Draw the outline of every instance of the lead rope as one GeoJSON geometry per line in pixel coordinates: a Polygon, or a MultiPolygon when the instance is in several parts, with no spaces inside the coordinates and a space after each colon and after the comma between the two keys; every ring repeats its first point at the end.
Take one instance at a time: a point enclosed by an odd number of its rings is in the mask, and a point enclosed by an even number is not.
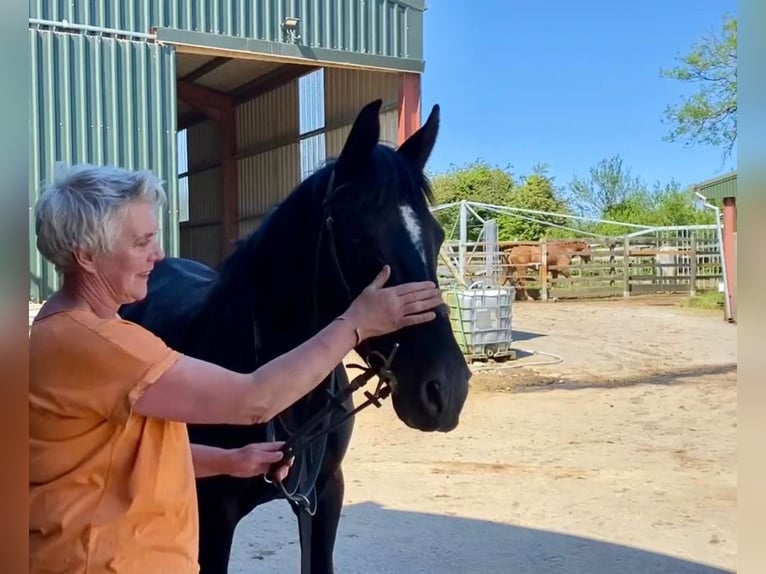
{"type": "MultiPolygon", "coordinates": [[[[332,228],[332,218],[328,215],[320,229],[315,250],[313,281],[314,287],[312,301],[312,330],[318,330],[319,306],[318,290],[320,267],[320,256],[322,244],[326,231],[331,235],[330,242],[331,255],[342,284],[348,299],[350,295],[350,290],[340,268],[334,246],[334,236],[332,228]]],[[[305,474],[308,463],[304,458],[304,464],[299,465],[299,475],[295,482],[294,490],[290,493],[282,481],[270,479],[268,471],[264,476],[264,480],[268,483],[277,485],[287,500],[302,507],[310,516],[314,516],[318,503],[316,495],[313,506],[306,495],[298,492],[305,474]]],[[[323,209],[327,209],[327,205],[332,197],[334,188],[335,173],[333,169],[328,180],[327,190],[322,205],[323,209]]],[[[297,431],[293,432],[284,421],[282,417],[278,415],[277,420],[288,436],[288,442],[292,439],[297,431]]],[[[272,442],[277,437],[274,422],[270,421],[267,427],[267,436],[272,442]]],[[[337,384],[335,370],[329,376],[329,390],[335,393],[337,384]]],[[[315,488],[319,472],[321,468],[320,464],[308,490],[309,495],[315,488]]],[[[325,431],[330,423],[329,412],[325,422],[325,431]]],[[[291,455],[285,454],[283,460],[288,459],[291,455]]],[[[326,410],[321,408],[320,412],[326,410]]],[[[320,457],[324,456],[324,451],[320,457]]]]}

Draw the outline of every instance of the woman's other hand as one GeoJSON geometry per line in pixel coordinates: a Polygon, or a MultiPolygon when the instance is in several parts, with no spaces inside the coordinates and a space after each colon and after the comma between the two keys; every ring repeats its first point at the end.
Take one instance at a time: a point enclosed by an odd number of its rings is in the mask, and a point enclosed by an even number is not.
{"type": "MultiPolygon", "coordinates": [[[[283,454],[279,449],[285,444],[281,442],[269,442],[267,443],[252,443],[240,448],[230,450],[228,456],[229,462],[226,474],[240,478],[247,478],[259,476],[266,474],[274,464],[283,460],[283,454]]],[[[274,479],[281,481],[286,478],[294,460],[290,459],[279,465],[274,479]]]]}

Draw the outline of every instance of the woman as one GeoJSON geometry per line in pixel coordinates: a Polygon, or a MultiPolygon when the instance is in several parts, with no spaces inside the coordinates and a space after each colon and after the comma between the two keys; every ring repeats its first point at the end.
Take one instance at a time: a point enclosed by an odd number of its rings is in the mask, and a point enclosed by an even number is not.
{"type": "MultiPolygon", "coordinates": [[[[264,423],[314,388],[361,340],[434,319],[433,308],[442,303],[438,289],[430,281],[384,288],[390,272],[386,266],[343,315],[301,346],[250,373],[238,373],[180,354],[145,329],[118,317],[119,306],[145,298],[148,276],[163,254],[157,243],[157,210],[166,198],[159,181],[149,172],[83,165],[57,176],[56,180],[41,196],[36,206],[37,249],[62,273],[62,287],[42,307],[30,331],[30,564],[32,573],[118,572],[122,574],[164,572],[197,573],[197,515],[194,477],[226,474],[243,477],[260,475],[281,458],[278,444],[256,444],[232,451],[189,444],[185,423],[264,423]]],[[[279,475],[284,477],[290,461],[283,461],[279,475]]]]}

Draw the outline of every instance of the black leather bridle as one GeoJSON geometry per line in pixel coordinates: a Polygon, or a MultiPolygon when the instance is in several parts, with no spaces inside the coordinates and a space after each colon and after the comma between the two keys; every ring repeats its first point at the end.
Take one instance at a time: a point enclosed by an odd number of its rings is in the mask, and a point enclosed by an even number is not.
{"type": "MultiPolygon", "coordinates": [[[[316,512],[316,504],[312,505],[309,499],[314,491],[326,445],[326,441],[321,445],[318,460],[314,462],[315,468],[307,469],[310,463],[306,462],[307,450],[349,419],[371,405],[381,408],[381,401],[387,398],[396,387],[396,379],[390,367],[399,345],[395,343],[390,354],[386,357],[375,351],[364,357],[365,365],[351,364],[347,367],[362,370],[344,389],[340,391],[335,368],[325,381],[329,381],[329,387],[326,391],[327,399],[323,406],[296,430],[289,430],[279,416],[275,417],[288,436],[282,447],[283,461],[295,458],[297,463],[291,471],[299,472],[294,491],[290,492],[282,482],[273,478],[273,472],[284,462],[276,463],[264,477],[267,482],[276,484],[287,499],[312,515],[316,512]],[[366,400],[350,411],[344,404],[355,392],[365,386],[373,377],[378,377],[378,383],[374,392],[364,391],[366,400]],[[339,411],[346,414],[331,424],[331,416],[339,411]]],[[[316,245],[313,294],[312,325],[315,333],[320,327],[319,290],[321,251],[326,239],[333,270],[339,281],[346,303],[350,305],[352,301],[352,293],[341,266],[336,250],[332,204],[338,192],[343,186],[335,188],[335,170],[330,175],[325,195],[322,200],[323,222],[316,245]]],[[[268,440],[272,441],[276,439],[275,421],[271,420],[267,427],[268,440]]],[[[256,346],[258,338],[256,328],[256,346]]]]}

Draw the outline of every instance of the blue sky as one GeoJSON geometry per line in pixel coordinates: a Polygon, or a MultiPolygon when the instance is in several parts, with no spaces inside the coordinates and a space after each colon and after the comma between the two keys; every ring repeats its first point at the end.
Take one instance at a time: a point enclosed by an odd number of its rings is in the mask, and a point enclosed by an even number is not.
{"type": "Polygon", "coordinates": [[[668,128],[662,123],[663,109],[694,89],[674,80],[659,78],[660,68],[673,66],[675,56],[685,53],[704,34],[719,27],[723,13],[737,14],[735,0],[697,0],[693,2],[650,0],[627,2],[548,0],[482,0],[474,2],[451,0],[430,0],[425,14],[424,45],[426,68],[422,80],[423,122],[434,103],[440,103],[442,120],[439,138],[427,169],[436,173],[478,158],[500,166],[511,165],[515,175],[529,174],[534,164],[547,163],[557,186],[566,186],[575,174],[584,176],[600,159],[619,154],[634,173],[651,183],[675,179],[685,186],[719,175],[735,167],[736,154],[723,165],[720,149],[706,146],[685,147],[682,143],[668,143],[661,141],[668,128]]]}

